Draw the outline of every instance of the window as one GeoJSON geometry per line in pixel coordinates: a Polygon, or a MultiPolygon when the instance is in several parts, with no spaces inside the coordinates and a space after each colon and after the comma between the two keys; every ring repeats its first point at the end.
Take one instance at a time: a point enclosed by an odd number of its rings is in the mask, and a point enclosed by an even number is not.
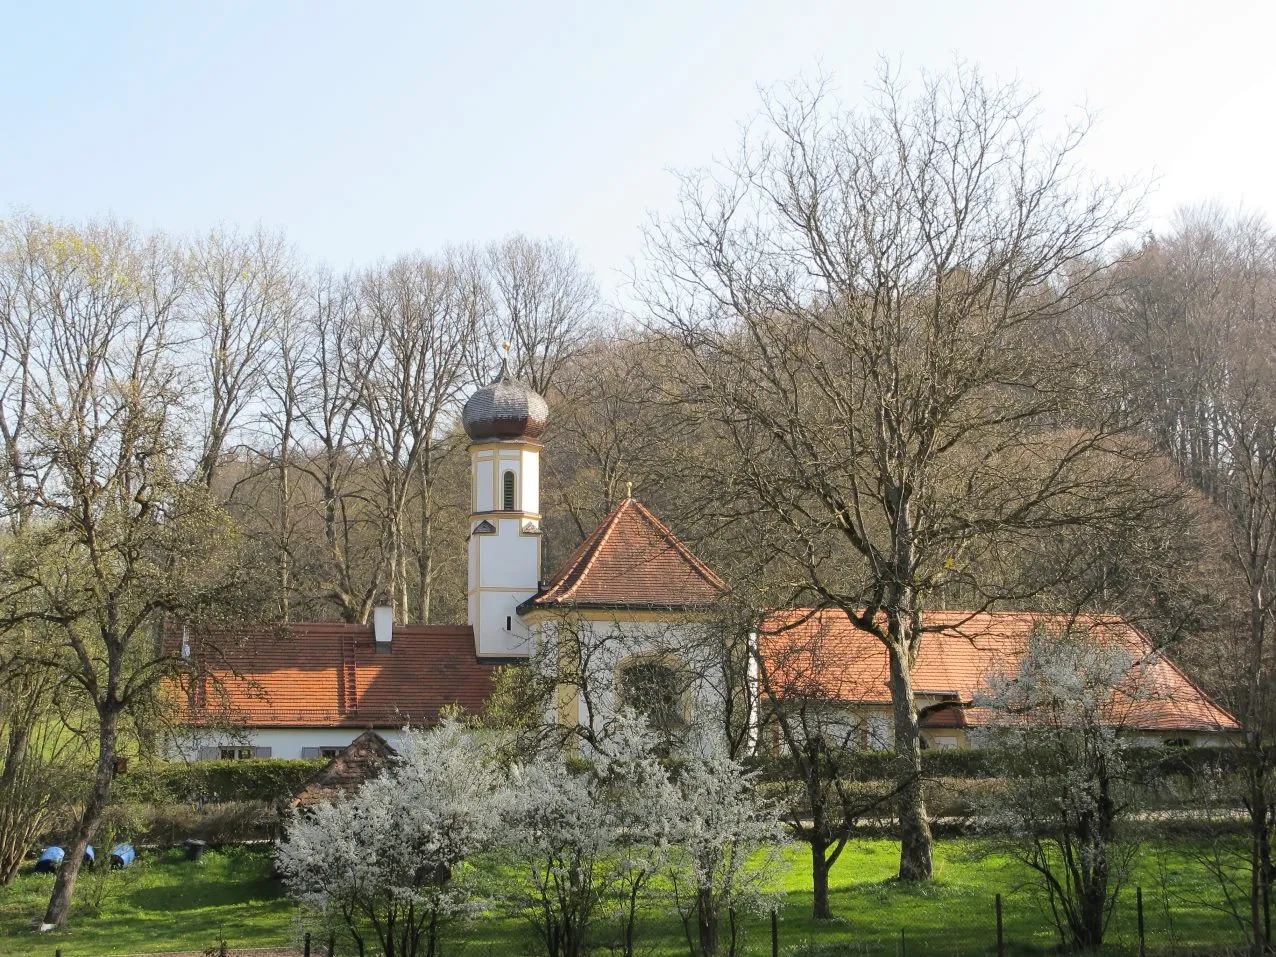
{"type": "Polygon", "coordinates": [[[347,747],[341,746],[320,746],[316,747],[302,747],[300,756],[304,759],[333,759],[339,757],[345,753],[347,747]]]}
{"type": "Polygon", "coordinates": [[[248,747],[221,747],[219,750],[221,760],[243,760],[252,759],[255,755],[254,748],[248,747]]]}
{"type": "Polygon", "coordinates": [[[508,470],[503,473],[502,484],[502,509],[506,511],[513,511],[515,508],[515,475],[513,471],[508,470]]]}
{"type": "Polygon", "coordinates": [[[1183,748],[1190,747],[1191,743],[1189,739],[1181,737],[1166,739],[1164,743],[1165,747],[1178,748],[1183,748]]]}
{"type": "Polygon", "coordinates": [[[870,714],[868,718],[867,739],[867,745],[869,750],[879,751],[888,750],[892,747],[891,736],[891,720],[886,714],[870,714]]]}
{"type": "Polygon", "coordinates": [[[688,722],[687,682],[683,671],[677,662],[668,658],[653,656],[644,656],[631,659],[620,666],[617,677],[617,698],[620,705],[630,707],[644,716],[654,729],[667,734],[684,730],[688,722]]]}

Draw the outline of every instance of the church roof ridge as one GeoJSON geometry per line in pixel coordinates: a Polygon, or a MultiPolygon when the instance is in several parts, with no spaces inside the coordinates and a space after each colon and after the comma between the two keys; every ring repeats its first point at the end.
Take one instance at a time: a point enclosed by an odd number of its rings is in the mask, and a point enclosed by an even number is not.
{"type": "Polygon", "coordinates": [[[581,607],[689,607],[709,605],[727,590],[727,585],[642,503],[629,496],[618,503],[552,575],[543,591],[523,604],[519,609],[571,605],[581,607]],[[623,529],[625,534],[617,539],[617,531],[623,529]]]}

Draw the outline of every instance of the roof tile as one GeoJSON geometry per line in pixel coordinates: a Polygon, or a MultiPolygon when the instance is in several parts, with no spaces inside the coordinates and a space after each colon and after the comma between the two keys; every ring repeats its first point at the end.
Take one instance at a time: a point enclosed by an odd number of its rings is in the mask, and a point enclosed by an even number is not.
{"type": "Polygon", "coordinates": [[[617,505],[554,574],[543,591],[522,605],[520,611],[541,608],[570,607],[630,607],[697,608],[715,604],[727,590],[727,585],[642,504],[629,497],[617,505]]]}
{"type": "Polygon", "coordinates": [[[395,626],[389,652],[378,651],[371,626],[339,623],[299,623],[293,625],[259,629],[236,628],[205,631],[191,636],[192,651],[205,665],[197,686],[187,689],[188,714],[196,721],[222,720],[254,727],[397,727],[407,723],[434,723],[444,706],[459,705],[472,714],[480,711],[490,694],[497,664],[476,658],[471,627],[395,626]]]}
{"type": "MultiPolygon", "coordinates": [[[[842,610],[795,609],[770,613],[760,631],[760,652],[779,694],[807,695],[845,702],[889,704],[887,649],[876,637],[854,626],[842,610]]],[[[925,617],[926,633],[912,673],[915,695],[936,700],[954,698],[964,706],[966,724],[986,724],[988,715],[970,706],[985,689],[989,676],[1014,673],[1036,626],[1065,619],[1028,612],[993,612],[931,611],[925,617]]],[[[1237,729],[1237,721],[1217,705],[1135,627],[1120,619],[1084,616],[1076,622],[1104,640],[1118,641],[1128,649],[1133,660],[1146,666],[1138,696],[1118,696],[1113,706],[1122,708],[1122,725],[1148,731],[1209,731],[1237,729]]],[[[932,723],[956,718],[936,713],[932,723]]]]}

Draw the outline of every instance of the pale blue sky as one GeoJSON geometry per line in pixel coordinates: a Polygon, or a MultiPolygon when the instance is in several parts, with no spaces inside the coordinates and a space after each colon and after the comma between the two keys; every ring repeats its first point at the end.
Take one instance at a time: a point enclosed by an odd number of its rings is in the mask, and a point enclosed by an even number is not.
{"type": "Polygon", "coordinates": [[[110,213],[149,228],[190,231],[218,223],[283,227],[303,253],[339,267],[518,231],[571,239],[608,288],[639,250],[639,230],[650,210],[669,209],[675,192],[670,170],[702,165],[727,151],[758,103],[757,88],[821,69],[833,75],[843,100],[860,99],[882,53],[900,61],[905,72],[944,68],[957,54],[1001,78],[1016,77],[1039,91],[1050,116],[1084,103],[1102,112],[1087,151],[1089,165],[1111,176],[1156,172],[1160,182],[1149,208],[1154,223],[1180,203],[1210,199],[1276,213],[1276,71],[1272,67],[1276,3],[1071,2],[783,3],[760,2],[416,3],[225,2],[64,3],[3,0],[0,4],[0,212],[15,207],[72,220],[110,213]]]}

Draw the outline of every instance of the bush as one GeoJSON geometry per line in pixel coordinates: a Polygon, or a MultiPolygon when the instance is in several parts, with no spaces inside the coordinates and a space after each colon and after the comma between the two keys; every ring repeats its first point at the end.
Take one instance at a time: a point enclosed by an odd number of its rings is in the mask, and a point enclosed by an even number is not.
{"type": "Polygon", "coordinates": [[[279,827],[279,816],[272,804],[260,801],[233,801],[201,806],[186,804],[113,805],[106,812],[104,827],[111,827],[114,821],[127,822],[127,830],[120,830],[120,836],[136,843],[163,846],[176,846],[188,839],[202,840],[212,845],[241,843],[276,838],[279,827]]]}
{"type": "Polygon", "coordinates": [[[157,762],[138,766],[115,780],[112,793],[113,800],[123,803],[163,805],[204,802],[236,802],[255,801],[270,804],[291,799],[311,775],[328,763],[324,760],[259,759],[242,761],[157,762]]]}
{"type": "MultiPolygon", "coordinates": [[[[937,778],[924,781],[924,796],[929,814],[935,818],[967,818],[973,815],[978,807],[1004,788],[1004,782],[995,778],[937,778]]],[[[858,805],[866,807],[877,802],[882,802],[866,812],[861,820],[865,826],[894,817],[895,807],[889,797],[894,786],[892,781],[884,780],[851,780],[843,783],[844,792],[858,805]]],[[[764,796],[804,816],[809,814],[804,792],[801,787],[791,782],[768,781],[758,785],[764,796]]]]}
{"type": "MultiPolygon", "coordinates": [[[[1236,769],[1236,752],[1234,748],[1210,746],[1206,747],[1133,747],[1125,752],[1126,760],[1148,778],[1183,778],[1194,780],[1205,774],[1217,772],[1230,773],[1236,769]]],[[[934,779],[984,779],[998,777],[997,753],[990,749],[933,750],[922,751],[923,776],[934,779]]],[[[890,780],[895,772],[893,751],[861,751],[852,754],[848,763],[854,769],[853,778],[862,781],[890,780]]],[[[786,781],[796,777],[791,761],[784,755],[755,758],[750,764],[762,771],[763,781],[786,781]]]]}

